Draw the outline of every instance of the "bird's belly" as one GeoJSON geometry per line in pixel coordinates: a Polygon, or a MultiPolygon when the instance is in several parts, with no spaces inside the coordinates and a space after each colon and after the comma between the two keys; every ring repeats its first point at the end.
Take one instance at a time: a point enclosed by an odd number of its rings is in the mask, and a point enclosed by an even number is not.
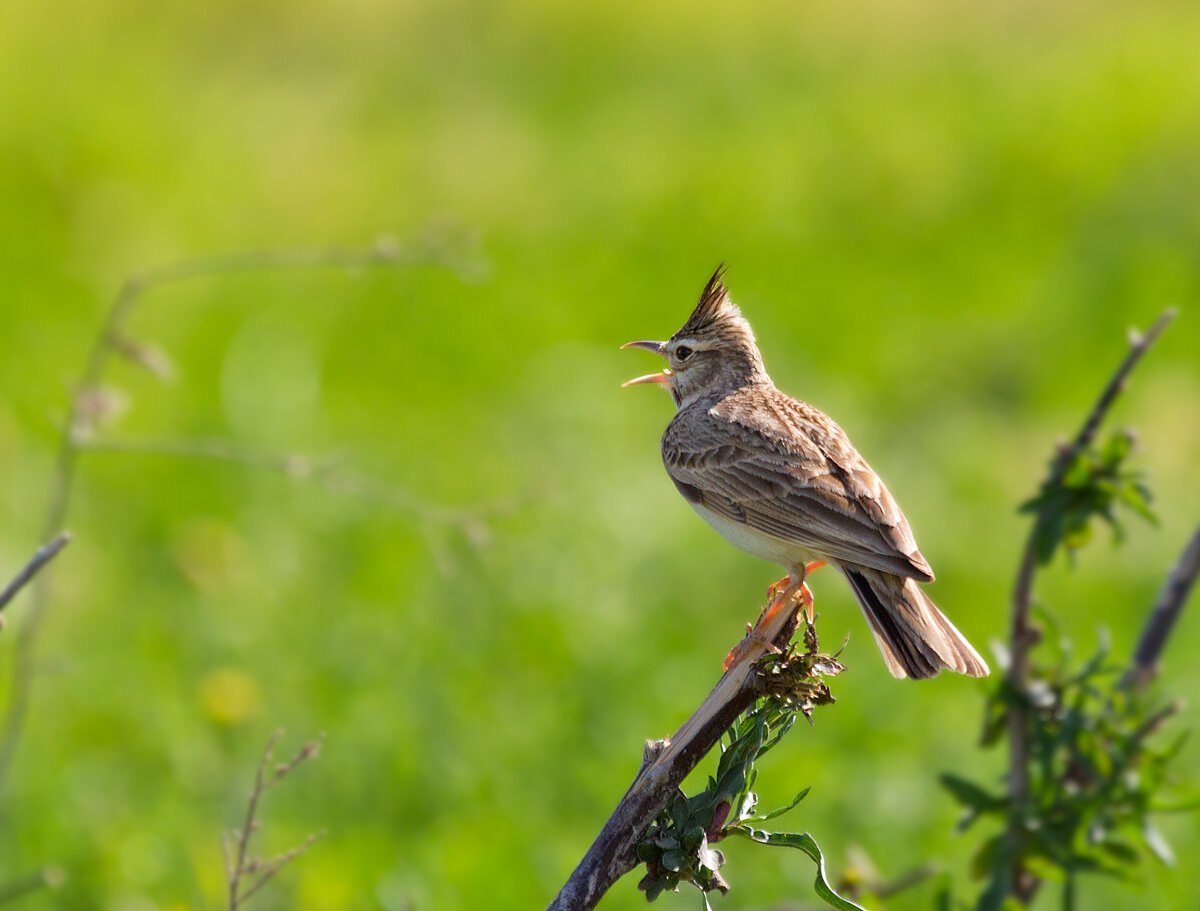
{"type": "Polygon", "coordinates": [[[712,511],[697,503],[689,503],[703,519],[729,542],[746,552],[788,568],[822,558],[795,542],[771,535],[712,511]]]}

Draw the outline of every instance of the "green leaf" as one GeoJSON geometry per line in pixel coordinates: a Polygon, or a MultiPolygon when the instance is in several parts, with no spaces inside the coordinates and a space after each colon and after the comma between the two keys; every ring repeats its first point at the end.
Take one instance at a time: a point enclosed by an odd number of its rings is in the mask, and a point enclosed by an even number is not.
{"type": "Polygon", "coordinates": [[[1004,809],[1007,805],[1007,799],[1001,796],[995,795],[973,782],[952,773],[942,773],[939,777],[939,783],[960,803],[979,813],[986,813],[1004,809]]]}
{"type": "Polygon", "coordinates": [[[795,848],[805,853],[817,865],[817,872],[814,882],[814,891],[828,905],[841,911],[867,911],[863,907],[838,895],[827,880],[824,857],[816,841],[808,833],[771,833],[753,829],[748,826],[738,826],[727,830],[732,834],[737,834],[759,843],[783,847],[795,848]]]}
{"type": "Polygon", "coordinates": [[[1087,487],[1092,480],[1094,475],[1094,467],[1086,453],[1077,453],[1061,476],[1060,483],[1063,487],[1077,489],[1087,487]]]}
{"type": "Polygon", "coordinates": [[[687,860],[682,851],[676,850],[668,850],[663,854],[660,862],[665,869],[672,872],[678,872],[686,865],[687,860]]]}
{"type": "Polygon", "coordinates": [[[788,805],[776,809],[763,816],[757,818],[755,822],[763,822],[771,820],[781,816],[793,809],[807,797],[811,790],[811,787],[806,787],[796,795],[788,805]]]}

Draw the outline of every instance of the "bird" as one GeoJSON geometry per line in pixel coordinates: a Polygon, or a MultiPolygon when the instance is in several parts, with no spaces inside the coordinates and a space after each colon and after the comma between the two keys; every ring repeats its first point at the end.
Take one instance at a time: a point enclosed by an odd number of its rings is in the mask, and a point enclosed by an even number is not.
{"type": "Polygon", "coordinates": [[[918,548],[908,521],[881,479],[852,444],[845,432],[822,411],[777,389],[767,372],[750,324],[729,297],[723,264],[712,274],[686,323],[667,341],[633,341],[621,347],[653,351],[668,362],[665,370],[630,380],[624,386],[654,383],[668,388],[677,410],[661,438],[662,462],[679,493],[702,518],[735,547],[785,567],[788,575],[767,590],[774,600],[764,615],[798,596],[811,617],[812,601],[804,578],[826,563],[838,570],[849,582],[890,673],[897,678],[929,679],[944,669],[979,678],[990,673],[986,662],[920,587],[934,580],[933,570],[918,548]]]}

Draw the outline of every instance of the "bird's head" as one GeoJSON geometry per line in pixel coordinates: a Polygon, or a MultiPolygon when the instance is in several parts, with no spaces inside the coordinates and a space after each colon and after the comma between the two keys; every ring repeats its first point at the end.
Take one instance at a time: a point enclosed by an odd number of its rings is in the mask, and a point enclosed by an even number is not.
{"type": "Polygon", "coordinates": [[[769,381],[750,326],[730,297],[723,283],[723,265],[713,274],[701,295],[699,302],[685,324],[667,341],[634,341],[623,345],[652,351],[667,359],[667,368],[661,372],[642,376],[626,382],[625,386],[657,382],[669,389],[678,408],[706,394],[731,391],[752,383],[769,381]]]}

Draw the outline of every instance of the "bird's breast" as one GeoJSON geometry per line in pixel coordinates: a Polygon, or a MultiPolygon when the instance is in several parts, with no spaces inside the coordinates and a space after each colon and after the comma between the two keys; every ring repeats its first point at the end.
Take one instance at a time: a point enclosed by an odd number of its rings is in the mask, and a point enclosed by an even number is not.
{"type": "Polygon", "coordinates": [[[822,558],[796,543],[766,533],[747,524],[735,520],[707,508],[699,501],[688,498],[689,505],[726,540],[743,551],[788,568],[822,558]]]}

